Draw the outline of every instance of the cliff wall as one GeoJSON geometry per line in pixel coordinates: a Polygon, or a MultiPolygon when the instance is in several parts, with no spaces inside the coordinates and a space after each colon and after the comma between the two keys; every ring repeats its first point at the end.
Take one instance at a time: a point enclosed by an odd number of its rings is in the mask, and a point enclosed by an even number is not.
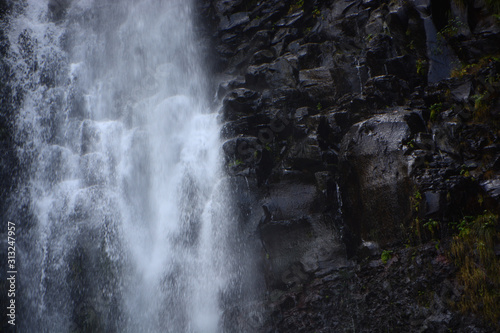
{"type": "MultiPolygon", "coordinates": [[[[235,210],[244,233],[257,237],[261,245],[261,266],[266,282],[266,318],[247,325],[249,331],[289,332],[386,331],[437,332],[487,332],[497,330],[500,316],[498,289],[499,249],[500,165],[500,46],[499,9],[494,1],[375,0],[333,1],[304,0],[268,1],[214,0],[200,3],[201,15],[208,28],[204,32],[211,40],[212,50],[207,50],[207,58],[215,73],[216,95],[222,105],[220,113],[226,167],[233,184],[235,210]]],[[[236,309],[227,318],[238,320],[236,309]]]]}

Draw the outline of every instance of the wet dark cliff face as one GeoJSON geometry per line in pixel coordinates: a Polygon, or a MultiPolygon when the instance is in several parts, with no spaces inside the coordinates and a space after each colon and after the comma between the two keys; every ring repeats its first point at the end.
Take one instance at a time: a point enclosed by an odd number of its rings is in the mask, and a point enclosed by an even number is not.
{"type": "Polygon", "coordinates": [[[214,48],[207,53],[214,71],[218,98],[222,104],[220,115],[227,171],[234,183],[234,198],[242,230],[261,242],[262,270],[266,280],[266,321],[252,324],[253,330],[275,332],[398,331],[436,332],[441,331],[494,331],[500,317],[497,273],[499,262],[500,152],[500,31],[496,4],[491,1],[374,0],[354,1],[234,1],[214,0],[202,2],[200,9],[214,48]],[[486,282],[470,282],[480,269],[486,282]],[[472,265],[465,264],[462,257],[469,257],[472,265]]]}

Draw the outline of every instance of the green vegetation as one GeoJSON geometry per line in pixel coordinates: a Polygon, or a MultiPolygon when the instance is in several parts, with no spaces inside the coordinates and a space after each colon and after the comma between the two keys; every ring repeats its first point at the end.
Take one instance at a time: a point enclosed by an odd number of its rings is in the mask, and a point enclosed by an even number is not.
{"type": "Polygon", "coordinates": [[[428,221],[423,224],[423,227],[429,230],[429,233],[430,231],[433,236],[435,233],[439,228],[439,222],[435,220],[431,219],[428,220],[428,221]]]}
{"type": "Polygon", "coordinates": [[[489,55],[482,58],[476,63],[470,64],[463,64],[459,67],[452,70],[451,77],[459,78],[463,78],[464,76],[469,75],[476,76],[480,71],[482,69],[490,65],[491,63],[496,62],[496,63],[500,62],[500,56],[493,56],[489,55]]]}
{"type": "Polygon", "coordinates": [[[438,36],[442,37],[443,38],[450,38],[454,37],[458,34],[460,27],[464,26],[464,23],[457,18],[451,18],[446,26],[438,32],[438,36]]]}
{"type": "Polygon", "coordinates": [[[498,216],[490,212],[484,212],[484,214],[474,217],[468,216],[463,218],[462,221],[455,226],[458,231],[458,235],[454,236],[450,251],[450,255],[458,269],[457,278],[459,282],[464,288],[462,297],[457,305],[460,310],[465,313],[473,312],[498,325],[500,318],[500,259],[495,253],[495,245],[499,243],[500,239],[498,216]]]}
{"type": "Polygon", "coordinates": [[[241,159],[236,159],[236,160],[228,164],[230,165],[227,166],[232,167],[238,166],[243,164],[243,161],[239,160],[241,159]]]}
{"type": "Polygon", "coordinates": [[[296,0],[295,3],[291,4],[291,5],[288,12],[289,14],[302,9],[304,5],[304,0],[296,0]]]}
{"type": "Polygon", "coordinates": [[[471,176],[469,171],[466,166],[467,165],[463,165],[461,166],[460,175],[465,177],[467,178],[471,176]]]}
{"type": "Polygon", "coordinates": [[[470,96],[470,104],[465,105],[467,110],[472,111],[473,116],[471,120],[478,123],[492,120],[491,113],[492,106],[498,97],[498,90],[500,86],[500,75],[498,71],[500,67],[500,54],[484,56],[475,63],[469,64],[463,64],[452,70],[451,77],[461,79],[467,76],[479,81],[481,83],[476,87],[474,96],[470,96]]]}
{"type": "Polygon", "coordinates": [[[319,101],[316,106],[317,110],[319,111],[323,110],[321,109],[323,108],[321,103],[319,101]]]}
{"type": "Polygon", "coordinates": [[[406,147],[407,145],[410,149],[414,149],[416,148],[416,144],[414,139],[409,140],[406,144],[406,147]]]}
{"type": "Polygon", "coordinates": [[[437,117],[442,110],[442,103],[436,103],[432,105],[431,104],[430,111],[431,111],[430,116],[430,121],[434,121],[438,118],[437,117]]]}
{"type": "Polygon", "coordinates": [[[421,75],[425,75],[427,66],[427,61],[424,59],[417,59],[416,64],[416,68],[417,74],[421,75]]]}
{"type": "Polygon", "coordinates": [[[381,259],[384,264],[386,264],[392,257],[392,255],[393,251],[389,250],[384,250],[381,255],[381,259]]]}
{"type": "Polygon", "coordinates": [[[313,18],[316,18],[321,16],[321,11],[316,7],[315,6],[312,12],[313,18]]]}
{"type": "Polygon", "coordinates": [[[414,194],[410,198],[411,208],[412,212],[415,216],[412,222],[408,236],[407,243],[407,247],[409,247],[413,244],[418,244],[432,239],[437,241],[440,237],[439,233],[440,229],[440,221],[432,219],[425,219],[421,220],[418,216],[418,213],[421,207],[423,197],[419,190],[415,190],[414,194]]]}
{"type": "MultiPolygon", "coordinates": [[[[482,215],[474,216],[465,216],[458,222],[451,222],[442,230],[443,222],[432,219],[421,221],[417,216],[414,220],[407,247],[416,242],[420,243],[431,238],[436,241],[435,247],[439,251],[441,244],[439,239],[443,236],[437,233],[447,230],[453,234],[451,244],[443,246],[449,259],[454,262],[457,269],[456,281],[462,286],[463,292],[459,301],[454,306],[464,313],[473,313],[498,326],[500,318],[500,257],[496,255],[495,248],[500,244],[500,231],[499,216],[486,210],[482,215]]],[[[410,199],[413,211],[418,212],[423,196],[416,190],[410,199]]],[[[391,251],[384,251],[381,258],[385,264],[391,257],[391,251]]],[[[465,177],[468,171],[463,166],[461,174],[465,177]]],[[[481,205],[484,199],[480,194],[477,200],[481,205]]],[[[419,293],[419,297],[425,302],[424,293],[419,293]]]]}
{"type": "Polygon", "coordinates": [[[438,243],[434,246],[439,247],[439,241],[440,235],[438,232],[440,229],[440,222],[436,220],[432,219],[422,220],[420,218],[416,217],[413,221],[411,228],[411,233],[408,239],[408,248],[413,244],[417,244],[422,243],[426,241],[433,240],[438,241],[438,243]]]}
{"type": "Polygon", "coordinates": [[[410,197],[411,208],[413,211],[418,212],[422,198],[422,196],[419,190],[416,190],[411,198],[410,197]]]}
{"type": "Polygon", "coordinates": [[[474,99],[474,119],[475,121],[479,121],[484,120],[488,118],[489,108],[489,93],[488,95],[486,91],[481,94],[479,94],[472,96],[474,99]]]}

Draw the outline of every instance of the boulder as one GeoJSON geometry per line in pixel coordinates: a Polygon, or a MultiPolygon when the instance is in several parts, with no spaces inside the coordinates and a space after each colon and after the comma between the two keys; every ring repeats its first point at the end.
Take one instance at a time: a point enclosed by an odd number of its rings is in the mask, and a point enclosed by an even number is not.
{"type": "Polygon", "coordinates": [[[397,113],[378,115],[354,125],[345,136],[342,142],[340,155],[341,175],[343,182],[343,195],[346,208],[346,220],[353,233],[360,239],[367,241],[374,241],[384,246],[398,240],[401,235],[401,225],[408,225],[410,209],[410,179],[408,173],[408,161],[403,151],[403,145],[411,137],[411,131],[405,117],[408,113],[400,109],[397,113]]]}

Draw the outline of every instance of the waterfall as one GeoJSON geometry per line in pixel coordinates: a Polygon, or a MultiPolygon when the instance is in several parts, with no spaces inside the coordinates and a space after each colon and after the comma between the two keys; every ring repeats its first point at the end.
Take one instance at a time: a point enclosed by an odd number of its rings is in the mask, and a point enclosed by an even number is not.
{"type": "Polygon", "coordinates": [[[26,332],[221,332],[222,294],[235,285],[238,274],[227,240],[231,236],[232,222],[226,210],[226,192],[220,164],[219,125],[207,102],[207,82],[192,19],[192,4],[185,0],[111,0],[51,1],[30,0],[15,5],[7,33],[10,44],[8,62],[13,74],[11,84],[21,100],[15,122],[16,153],[26,176],[18,184],[12,218],[18,227],[19,329],[26,332]]]}

